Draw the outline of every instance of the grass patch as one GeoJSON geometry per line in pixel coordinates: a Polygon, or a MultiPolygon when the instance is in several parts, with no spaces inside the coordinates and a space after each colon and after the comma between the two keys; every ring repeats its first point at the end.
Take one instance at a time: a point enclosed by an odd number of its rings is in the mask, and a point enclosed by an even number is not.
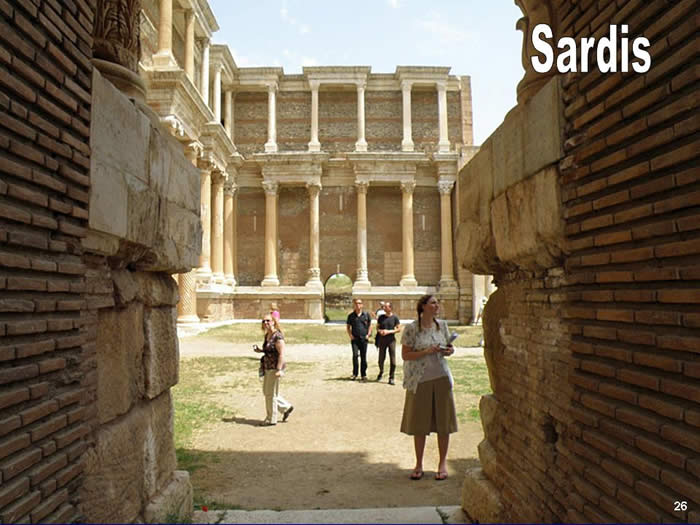
{"type": "Polygon", "coordinates": [[[346,321],[347,317],[349,313],[347,310],[340,308],[325,308],[325,314],[329,322],[330,321],[346,321]]]}
{"type": "Polygon", "coordinates": [[[458,414],[458,420],[462,422],[481,420],[478,407],[481,396],[491,393],[486,363],[482,357],[452,357],[449,361],[454,380],[455,401],[459,409],[458,414]]]}

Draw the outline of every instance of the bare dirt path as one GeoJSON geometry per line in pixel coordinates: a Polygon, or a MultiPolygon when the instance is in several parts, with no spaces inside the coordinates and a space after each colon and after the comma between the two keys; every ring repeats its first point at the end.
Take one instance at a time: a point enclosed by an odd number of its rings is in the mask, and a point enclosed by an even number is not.
{"type": "MultiPolygon", "coordinates": [[[[209,500],[235,508],[252,509],[299,509],[356,508],[433,505],[454,505],[460,502],[464,470],[475,464],[476,448],[483,436],[480,424],[475,422],[460,423],[460,431],[452,435],[448,460],[449,480],[437,482],[433,478],[437,462],[437,446],[435,436],[429,436],[424,465],[427,474],[420,482],[407,479],[414,464],[413,439],[399,432],[404,393],[399,376],[396,387],[370,380],[365,383],[350,381],[351,361],[349,345],[288,345],[288,371],[282,382],[281,393],[296,407],[288,421],[273,427],[257,427],[258,422],[264,417],[264,399],[259,385],[242,394],[221,393],[218,401],[231,415],[195,434],[193,449],[208,459],[192,473],[192,482],[198,492],[209,500]]],[[[180,340],[181,360],[198,356],[252,356],[251,345],[222,343],[200,337],[180,340]]],[[[377,352],[373,348],[368,351],[369,377],[375,379],[377,372],[377,352]]],[[[479,356],[481,349],[457,349],[461,352],[479,356]]]]}

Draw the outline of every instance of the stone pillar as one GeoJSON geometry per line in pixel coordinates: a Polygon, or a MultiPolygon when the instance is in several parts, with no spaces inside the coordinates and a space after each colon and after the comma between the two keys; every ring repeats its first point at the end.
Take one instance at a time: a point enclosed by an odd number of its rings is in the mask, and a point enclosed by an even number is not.
{"type": "Polygon", "coordinates": [[[200,199],[201,207],[200,218],[202,226],[202,253],[200,254],[199,265],[197,272],[197,282],[206,285],[210,284],[212,272],[210,264],[211,254],[211,168],[208,163],[200,165],[200,199]]]}
{"type": "Polygon", "coordinates": [[[276,141],[276,99],[277,83],[270,83],[268,86],[268,140],[265,144],[265,153],[276,153],[278,149],[276,141]]]}
{"type": "Polygon", "coordinates": [[[440,153],[447,153],[450,149],[450,145],[448,135],[447,95],[447,87],[446,82],[437,82],[438,99],[439,121],[439,140],[438,147],[440,153]]]}
{"type": "Polygon", "coordinates": [[[481,324],[482,320],[479,314],[482,310],[483,305],[482,300],[485,296],[485,276],[473,274],[472,279],[472,308],[473,310],[471,324],[481,324]]]}
{"type": "Polygon", "coordinates": [[[309,262],[308,279],[305,286],[312,287],[321,287],[323,286],[320,280],[320,264],[319,260],[320,242],[319,211],[319,196],[321,189],[320,183],[307,183],[306,185],[309,195],[310,238],[309,243],[309,262]]]}
{"type": "Polygon", "coordinates": [[[195,79],[194,74],[195,63],[194,56],[195,32],[195,20],[194,11],[191,9],[185,9],[185,73],[193,84],[195,79]]]}
{"type": "Polygon", "coordinates": [[[308,145],[308,151],[313,152],[319,152],[321,148],[318,136],[319,126],[319,93],[320,81],[310,81],[309,83],[311,90],[311,139],[308,145]]]}
{"type": "Polygon", "coordinates": [[[451,193],[454,186],[454,181],[438,181],[438,189],[440,194],[441,206],[441,266],[440,289],[447,288],[456,288],[457,284],[454,277],[453,258],[452,229],[451,193]]]}
{"type": "Polygon", "coordinates": [[[266,214],[265,223],[265,274],[260,286],[279,286],[279,280],[277,274],[277,208],[279,183],[272,181],[266,181],[262,182],[265,193],[266,214]]]}
{"type": "Polygon", "coordinates": [[[209,103],[209,50],[210,44],[209,39],[203,39],[202,44],[203,49],[202,52],[201,73],[199,90],[203,101],[208,107],[209,103]]]}
{"type": "Polygon", "coordinates": [[[413,222],[413,193],[416,185],[415,181],[407,181],[401,183],[402,199],[402,276],[400,282],[400,286],[405,287],[414,287],[418,285],[414,274],[414,245],[413,222]]]}
{"type": "Polygon", "coordinates": [[[367,214],[366,199],[369,183],[366,181],[355,181],[357,193],[357,274],[353,289],[358,288],[368,288],[372,285],[368,278],[367,259],[367,214]]]}
{"type": "Polygon", "coordinates": [[[211,260],[214,283],[223,283],[224,279],[224,257],[223,253],[224,245],[223,231],[224,209],[224,174],[219,171],[215,171],[212,177],[212,199],[211,234],[211,260]]]}
{"type": "Polygon", "coordinates": [[[224,115],[224,126],[226,133],[233,143],[233,92],[230,90],[225,90],[225,98],[224,102],[225,106],[224,115]]]}
{"type": "Polygon", "coordinates": [[[367,152],[367,143],[365,139],[365,92],[366,82],[359,82],[357,85],[357,104],[358,112],[357,117],[358,139],[355,145],[355,151],[360,152],[367,152]]]}
{"type": "Polygon", "coordinates": [[[414,144],[412,140],[411,99],[411,93],[412,83],[407,81],[402,81],[401,85],[402,91],[403,113],[403,130],[402,151],[410,152],[414,151],[414,144]]]}
{"type": "Polygon", "coordinates": [[[234,211],[234,198],[237,187],[229,176],[229,178],[224,185],[224,283],[230,286],[235,286],[236,284],[234,269],[236,234],[235,230],[234,211]]]}
{"type": "Polygon", "coordinates": [[[157,67],[178,67],[172,51],[173,10],[172,0],[159,0],[158,45],[158,50],[153,56],[153,64],[157,67]]]}
{"type": "MultiPolygon", "coordinates": [[[[199,319],[197,315],[196,304],[196,270],[190,272],[178,275],[178,288],[180,299],[177,306],[177,324],[199,323],[199,319]]],[[[185,149],[185,155],[192,164],[196,166],[199,152],[199,147],[195,142],[185,149]]]]}
{"type": "Polygon", "coordinates": [[[214,70],[213,97],[213,107],[214,117],[216,122],[221,123],[222,114],[221,111],[221,83],[222,67],[220,64],[216,64],[214,70]]]}

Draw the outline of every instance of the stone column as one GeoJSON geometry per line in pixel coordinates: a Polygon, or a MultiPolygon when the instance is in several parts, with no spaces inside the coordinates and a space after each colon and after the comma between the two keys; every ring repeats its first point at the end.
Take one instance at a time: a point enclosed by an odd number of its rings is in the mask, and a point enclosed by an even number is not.
{"type": "Polygon", "coordinates": [[[311,90],[311,139],[308,145],[308,151],[313,152],[319,152],[321,148],[318,136],[319,126],[319,93],[320,81],[310,81],[309,83],[311,90]]]}
{"type": "Polygon", "coordinates": [[[217,170],[212,177],[212,200],[211,235],[211,255],[213,278],[215,283],[223,283],[224,279],[224,243],[223,232],[224,210],[224,174],[217,170]]]}
{"type": "Polygon", "coordinates": [[[362,152],[367,152],[367,143],[365,139],[365,92],[366,82],[359,82],[357,85],[357,104],[358,112],[357,117],[358,139],[355,145],[355,151],[362,152]]]}
{"type": "Polygon", "coordinates": [[[270,83],[268,86],[268,140],[265,144],[265,153],[276,153],[278,149],[276,141],[276,99],[277,83],[270,83]]]}
{"type": "Polygon", "coordinates": [[[230,286],[235,286],[236,284],[234,269],[236,233],[234,227],[235,227],[234,214],[234,198],[237,187],[229,176],[229,178],[224,185],[224,283],[230,286]]]}
{"type": "Polygon", "coordinates": [[[197,271],[197,281],[205,286],[210,284],[212,272],[210,264],[211,254],[211,166],[207,163],[200,164],[200,201],[201,205],[200,216],[202,227],[202,251],[200,255],[199,264],[197,271]]]}
{"type": "Polygon", "coordinates": [[[413,287],[418,285],[414,274],[414,246],[413,223],[413,193],[416,185],[415,181],[407,181],[401,183],[402,197],[402,276],[400,282],[400,286],[405,287],[413,287]]]}
{"type": "Polygon", "coordinates": [[[195,78],[194,73],[195,64],[194,55],[195,33],[195,20],[194,11],[191,9],[185,9],[185,71],[191,82],[194,83],[195,78]]]}
{"type": "Polygon", "coordinates": [[[172,45],[173,11],[172,0],[159,0],[158,45],[158,51],[153,56],[153,64],[158,67],[173,67],[178,66],[172,52],[172,45]]]}
{"type": "Polygon", "coordinates": [[[277,274],[277,208],[279,183],[272,181],[266,181],[262,182],[265,193],[266,214],[265,223],[265,274],[260,286],[279,286],[279,280],[277,274]]]}
{"type": "Polygon", "coordinates": [[[209,39],[203,39],[202,44],[203,49],[202,52],[201,73],[200,82],[200,94],[205,105],[209,106],[209,50],[210,44],[209,39]]]}
{"type": "Polygon", "coordinates": [[[321,287],[323,286],[320,280],[320,265],[319,261],[320,241],[319,212],[319,196],[321,188],[320,183],[315,182],[306,184],[309,195],[310,239],[309,242],[309,262],[308,279],[305,286],[312,287],[321,287]]]}
{"type": "Polygon", "coordinates": [[[368,278],[367,257],[367,214],[366,199],[369,183],[366,181],[355,181],[357,193],[357,276],[353,288],[368,288],[372,285],[368,278]]]}
{"type": "Polygon", "coordinates": [[[225,106],[224,115],[224,126],[226,133],[233,143],[233,92],[230,90],[225,90],[225,98],[224,102],[225,106]]]}
{"type": "Polygon", "coordinates": [[[221,119],[222,115],[221,110],[221,85],[222,67],[220,64],[216,64],[214,70],[213,97],[213,106],[214,118],[216,122],[221,123],[221,119]]]}
{"type": "Polygon", "coordinates": [[[451,193],[454,186],[454,181],[438,181],[438,189],[440,194],[441,206],[441,267],[440,288],[456,288],[457,285],[454,277],[453,258],[452,231],[452,226],[451,193]]]}
{"type": "Polygon", "coordinates": [[[438,146],[440,154],[449,152],[450,146],[448,135],[447,95],[447,87],[446,82],[437,82],[438,99],[439,121],[439,141],[438,146]]]}
{"type": "Polygon", "coordinates": [[[474,274],[472,277],[472,306],[473,310],[471,324],[481,324],[482,320],[479,316],[482,306],[482,300],[485,295],[485,279],[483,275],[478,275],[474,274]]]}
{"type": "MultiPolygon", "coordinates": [[[[196,270],[178,275],[178,288],[180,299],[177,306],[177,324],[198,323],[199,319],[197,315],[196,304],[196,270]]],[[[185,155],[192,164],[196,166],[199,152],[199,146],[195,143],[186,148],[185,155]]]]}
{"type": "Polygon", "coordinates": [[[407,81],[402,81],[401,85],[402,91],[403,113],[403,130],[402,151],[410,152],[414,151],[414,144],[412,140],[411,99],[411,93],[412,83],[407,81]]]}

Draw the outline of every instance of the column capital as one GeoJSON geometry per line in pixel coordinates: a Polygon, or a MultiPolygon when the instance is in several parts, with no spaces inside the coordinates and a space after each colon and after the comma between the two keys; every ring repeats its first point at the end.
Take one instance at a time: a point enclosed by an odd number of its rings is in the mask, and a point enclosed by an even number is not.
{"type": "Polygon", "coordinates": [[[278,91],[279,85],[278,87],[278,82],[274,81],[270,81],[265,83],[266,89],[267,87],[268,92],[276,93],[278,91]]]}
{"type": "Polygon", "coordinates": [[[263,189],[266,195],[274,196],[278,194],[279,187],[279,183],[276,181],[267,180],[269,181],[263,181],[262,184],[263,189]]]}
{"type": "Polygon", "coordinates": [[[213,168],[211,172],[212,181],[212,185],[217,186],[223,185],[226,180],[226,174],[220,170],[216,168],[213,168]]]}
{"type": "Polygon", "coordinates": [[[356,189],[357,193],[366,194],[367,194],[369,185],[369,181],[363,180],[357,180],[354,182],[356,189]]]}
{"type": "Polygon", "coordinates": [[[403,79],[405,80],[401,80],[401,90],[404,91],[410,91],[412,88],[413,82],[409,80],[403,79]]]}
{"type": "Polygon", "coordinates": [[[320,192],[322,188],[322,186],[320,182],[312,181],[314,182],[307,182],[305,185],[310,196],[312,197],[316,197],[320,192]]]}
{"type": "Polygon", "coordinates": [[[412,194],[414,191],[416,186],[416,182],[414,181],[402,181],[400,184],[401,190],[403,193],[412,194]]]}
{"type": "Polygon", "coordinates": [[[447,89],[447,82],[445,81],[436,81],[436,87],[438,91],[446,91],[447,89]]]}
{"type": "Polygon", "coordinates": [[[203,46],[209,46],[210,44],[210,38],[208,37],[197,37],[196,40],[203,46]]]}
{"type": "Polygon", "coordinates": [[[321,81],[316,79],[311,79],[307,81],[311,90],[318,90],[320,87],[321,81]]]}
{"type": "Polygon", "coordinates": [[[367,81],[364,79],[360,80],[357,80],[355,83],[358,91],[366,89],[367,81]]]}
{"type": "Polygon", "coordinates": [[[449,195],[451,192],[456,182],[452,181],[442,180],[443,181],[438,181],[438,190],[441,195],[449,195]]]}
{"type": "Polygon", "coordinates": [[[224,189],[225,195],[233,196],[236,192],[238,189],[238,184],[237,186],[231,177],[227,178],[224,184],[224,189]]]}

